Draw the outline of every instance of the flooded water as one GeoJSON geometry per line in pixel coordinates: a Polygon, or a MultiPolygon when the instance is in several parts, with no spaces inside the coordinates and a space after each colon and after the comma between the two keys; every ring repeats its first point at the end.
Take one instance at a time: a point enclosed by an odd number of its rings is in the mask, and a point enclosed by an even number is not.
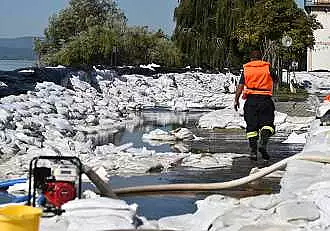
{"type": "Polygon", "coordinates": [[[180,127],[195,128],[198,120],[205,112],[200,111],[190,112],[173,112],[165,110],[149,110],[142,112],[138,113],[138,115],[141,119],[140,124],[134,127],[120,132],[115,135],[113,142],[116,145],[120,145],[128,143],[133,143],[134,147],[139,148],[145,147],[150,150],[154,150],[157,152],[175,152],[175,144],[177,143],[171,142],[166,143],[156,142],[151,143],[142,139],[143,134],[149,133],[151,131],[156,129],[160,129],[166,131],[170,131],[180,127]]]}
{"type": "MultiPolygon", "coordinates": [[[[160,152],[179,152],[183,148],[193,153],[233,153],[248,154],[248,143],[246,139],[244,130],[240,129],[207,130],[198,128],[196,125],[200,116],[206,113],[202,111],[188,112],[171,112],[164,110],[149,110],[139,113],[141,121],[137,126],[128,128],[115,134],[102,141],[103,142],[112,142],[117,145],[121,145],[131,142],[136,148],[143,147],[160,152]],[[179,127],[187,127],[197,136],[205,138],[202,140],[177,143],[157,144],[150,144],[142,139],[143,134],[148,133],[157,128],[169,131],[179,127]]],[[[120,198],[130,203],[136,203],[139,205],[138,214],[149,219],[158,219],[162,217],[190,213],[194,213],[196,210],[195,202],[211,194],[220,194],[238,198],[263,194],[279,192],[280,188],[279,182],[281,178],[264,178],[253,183],[230,189],[218,191],[198,192],[188,192],[180,193],[176,192],[162,193],[157,193],[145,195],[141,194],[137,195],[124,195],[120,198]]],[[[262,160],[257,162],[250,161],[248,157],[241,157],[233,160],[232,166],[228,167],[213,169],[203,169],[176,167],[167,172],[150,174],[143,176],[124,177],[112,176],[110,181],[113,188],[119,188],[133,186],[157,184],[192,183],[211,183],[228,181],[240,178],[248,175],[251,169],[256,166],[264,168],[265,164],[262,160]]],[[[302,150],[303,144],[281,144],[287,138],[287,134],[279,133],[272,137],[269,143],[269,153],[271,157],[269,164],[271,164],[294,154],[302,150]]],[[[0,204],[11,200],[11,196],[6,194],[0,194],[0,204]]]]}
{"type": "MultiPolygon", "coordinates": [[[[130,142],[134,143],[134,147],[146,147],[158,152],[179,151],[175,144],[164,144],[157,146],[151,145],[142,140],[142,135],[157,128],[169,131],[178,127],[188,127],[195,135],[205,138],[200,141],[181,142],[180,146],[194,153],[200,153],[204,152],[211,153],[233,153],[248,154],[248,143],[246,139],[244,130],[240,129],[204,130],[196,127],[198,119],[203,113],[201,112],[188,113],[158,112],[151,111],[142,113],[141,117],[143,121],[140,125],[129,131],[124,131],[116,135],[116,144],[118,145],[130,142]]],[[[261,168],[302,151],[304,145],[300,144],[281,144],[287,138],[287,134],[279,133],[272,137],[269,143],[269,153],[272,159],[267,163],[262,161],[254,162],[247,157],[243,157],[234,159],[232,166],[223,168],[205,170],[190,168],[177,167],[168,172],[143,176],[125,177],[112,176],[110,180],[113,188],[119,188],[133,186],[159,184],[190,183],[211,183],[228,181],[240,178],[248,175],[251,169],[256,166],[261,168]]],[[[148,195],[127,195],[120,197],[130,203],[137,203],[139,206],[139,214],[150,219],[157,219],[161,217],[196,212],[195,202],[211,194],[217,193],[238,198],[263,194],[279,192],[280,188],[279,182],[281,178],[264,178],[256,182],[227,190],[203,192],[185,192],[180,194],[176,192],[148,195]]]]}

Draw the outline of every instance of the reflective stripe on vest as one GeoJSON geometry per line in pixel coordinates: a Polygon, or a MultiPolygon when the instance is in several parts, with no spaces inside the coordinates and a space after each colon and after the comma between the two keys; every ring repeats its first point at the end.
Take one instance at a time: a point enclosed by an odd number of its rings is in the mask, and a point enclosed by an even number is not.
{"type": "Polygon", "coordinates": [[[266,95],[272,95],[272,90],[273,84],[269,69],[270,63],[263,61],[251,61],[243,66],[244,70],[244,80],[245,88],[243,94],[247,95],[251,94],[266,95]]]}

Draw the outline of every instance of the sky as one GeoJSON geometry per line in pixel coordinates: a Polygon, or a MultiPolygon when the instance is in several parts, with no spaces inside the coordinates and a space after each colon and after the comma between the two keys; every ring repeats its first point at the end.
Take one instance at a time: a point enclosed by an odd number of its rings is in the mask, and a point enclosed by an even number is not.
{"type": "Polygon", "coordinates": [[[48,18],[53,14],[66,6],[69,0],[0,0],[0,39],[5,37],[10,38],[25,36],[35,36],[42,35],[44,30],[48,24],[48,18]]]}
{"type": "MultiPolygon", "coordinates": [[[[12,38],[26,36],[39,36],[43,35],[44,30],[47,26],[49,17],[68,5],[69,0],[0,0],[0,38],[12,38]]],[[[173,12],[178,3],[178,0],[116,0],[117,3],[127,16],[129,25],[148,25],[150,29],[157,30],[160,28],[168,34],[171,35],[174,29],[173,12]]],[[[303,0],[296,0],[299,6],[303,6],[303,0]]]]}

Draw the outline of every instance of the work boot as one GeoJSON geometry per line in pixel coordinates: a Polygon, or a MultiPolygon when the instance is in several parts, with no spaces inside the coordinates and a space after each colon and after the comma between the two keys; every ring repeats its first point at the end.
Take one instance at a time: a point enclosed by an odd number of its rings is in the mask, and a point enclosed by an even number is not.
{"type": "Polygon", "coordinates": [[[259,151],[261,154],[263,159],[265,160],[269,160],[270,158],[269,154],[267,152],[267,146],[269,138],[272,134],[270,130],[266,129],[263,129],[260,133],[259,150],[259,151]]]}
{"type": "Polygon", "coordinates": [[[252,137],[247,140],[249,140],[250,154],[250,159],[254,161],[257,161],[257,155],[258,141],[258,137],[252,137]]]}

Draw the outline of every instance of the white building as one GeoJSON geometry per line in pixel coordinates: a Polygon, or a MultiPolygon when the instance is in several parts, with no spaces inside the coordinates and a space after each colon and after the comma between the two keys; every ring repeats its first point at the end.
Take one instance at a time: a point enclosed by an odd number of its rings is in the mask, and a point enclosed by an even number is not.
{"type": "Polygon", "coordinates": [[[314,49],[308,49],[307,56],[307,71],[322,70],[330,70],[330,0],[305,0],[304,3],[307,13],[313,14],[317,15],[317,19],[322,25],[324,29],[319,29],[314,32],[315,38],[315,44],[314,49]]]}

